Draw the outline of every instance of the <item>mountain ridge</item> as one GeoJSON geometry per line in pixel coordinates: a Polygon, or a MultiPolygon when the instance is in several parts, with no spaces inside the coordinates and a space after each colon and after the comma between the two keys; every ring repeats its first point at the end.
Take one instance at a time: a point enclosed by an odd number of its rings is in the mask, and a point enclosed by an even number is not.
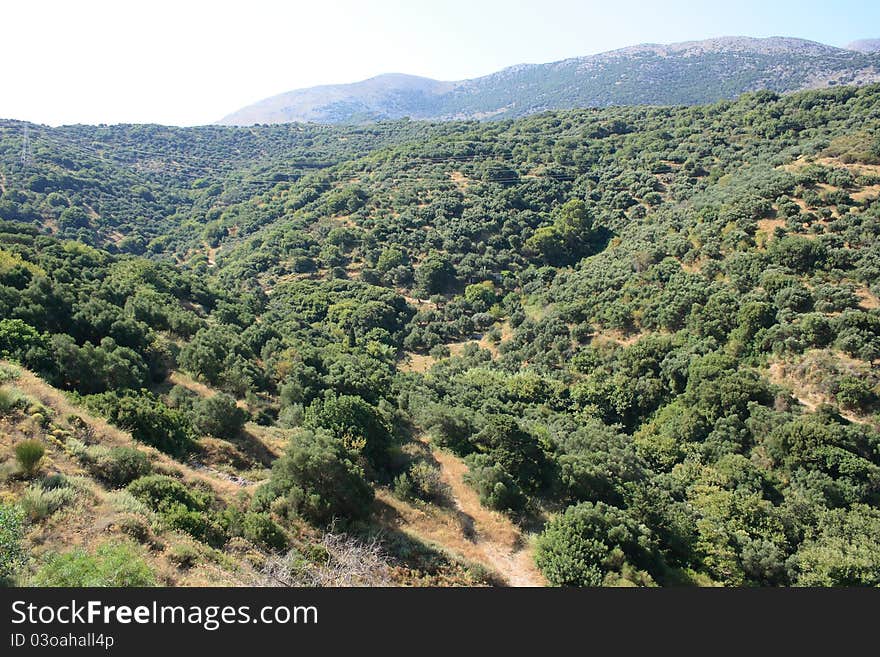
{"type": "Polygon", "coordinates": [[[405,118],[437,120],[511,118],[547,110],[592,106],[694,104],[733,98],[744,92],[766,89],[779,93],[849,84],[862,85],[880,81],[880,54],[871,39],[854,42],[844,49],[804,39],[777,36],[764,38],[729,36],[667,44],[644,43],[601,53],[538,64],[517,64],[486,75],[460,81],[446,81],[400,73],[386,73],[353,83],[323,85],[284,92],[239,109],[217,122],[222,125],[251,125],[259,123],[313,122],[318,123],[358,123],[405,118]]]}

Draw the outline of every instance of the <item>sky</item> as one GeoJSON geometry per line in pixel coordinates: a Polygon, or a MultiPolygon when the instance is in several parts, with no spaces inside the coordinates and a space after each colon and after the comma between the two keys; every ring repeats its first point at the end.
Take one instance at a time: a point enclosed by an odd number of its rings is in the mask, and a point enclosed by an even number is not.
{"type": "Polygon", "coordinates": [[[875,0],[741,0],[737,2],[595,0],[362,0],[208,2],[184,0],[3,0],[0,10],[0,54],[4,63],[0,86],[0,116],[54,125],[77,123],[159,123],[173,125],[205,125],[257,100],[296,88],[357,81],[383,73],[398,72],[455,81],[480,76],[514,64],[549,62],[647,42],[664,43],[729,35],[801,37],[841,47],[855,39],[880,37],[880,3],[875,0]]]}

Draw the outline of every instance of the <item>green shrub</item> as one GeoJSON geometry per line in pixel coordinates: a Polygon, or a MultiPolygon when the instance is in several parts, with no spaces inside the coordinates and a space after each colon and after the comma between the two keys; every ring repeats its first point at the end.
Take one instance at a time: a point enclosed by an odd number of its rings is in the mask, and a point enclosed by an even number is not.
{"type": "Polygon", "coordinates": [[[566,509],[564,514],[553,519],[538,538],[535,555],[536,563],[550,584],[557,586],[599,586],[606,582],[606,577],[617,579],[640,568],[651,571],[656,568],[655,558],[656,542],[649,529],[632,519],[625,511],[603,503],[584,502],[566,509]]]}
{"type": "Polygon", "coordinates": [[[76,491],[66,486],[47,489],[38,484],[33,484],[24,491],[20,503],[28,518],[32,521],[39,521],[51,515],[63,507],[72,503],[76,498],[76,491]]]}
{"type": "Polygon", "coordinates": [[[288,547],[288,540],[283,530],[265,513],[249,512],[244,515],[242,523],[242,533],[245,538],[258,545],[271,550],[282,550],[288,547]]]}
{"type": "Polygon", "coordinates": [[[7,583],[18,571],[24,563],[25,554],[22,546],[25,512],[20,506],[14,504],[0,503],[0,585],[7,583]]]}
{"type": "Polygon", "coordinates": [[[87,397],[86,402],[89,407],[103,414],[113,424],[129,432],[136,440],[152,446],[172,456],[182,456],[192,448],[191,429],[190,423],[182,412],[168,407],[152,394],[142,390],[141,394],[129,394],[122,396],[115,393],[106,393],[87,397]]]}
{"type": "Polygon", "coordinates": [[[0,364],[0,384],[1,384],[18,379],[21,375],[21,370],[17,367],[13,365],[0,364]]]}
{"type": "Polygon", "coordinates": [[[140,549],[131,543],[106,543],[98,548],[93,555],[80,548],[64,553],[51,555],[34,575],[30,583],[35,586],[50,587],[132,587],[155,586],[156,582],[154,574],[143,558],[140,549]]]}
{"type": "Polygon", "coordinates": [[[210,503],[210,496],[198,491],[194,491],[179,481],[170,477],[162,475],[149,475],[140,478],[130,483],[127,489],[133,496],[144,502],[154,510],[162,511],[164,507],[173,504],[180,504],[190,510],[203,510],[210,503]]]}
{"type": "Polygon", "coordinates": [[[438,469],[425,462],[418,462],[411,466],[409,470],[396,477],[394,483],[395,494],[404,499],[417,499],[427,502],[437,502],[443,499],[445,490],[440,478],[440,473],[438,469]]]}
{"type": "Polygon", "coordinates": [[[876,404],[877,396],[868,382],[861,378],[850,376],[845,376],[838,382],[837,389],[835,396],[839,404],[844,408],[864,412],[868,411],[876,404]]]}
{"type": "Polygon", "coordinates": [[[193,424],[199,433],[212,435],[219,438],[232,439],[241,431],[247,418],[247,413],[237,406],[235,399],[227,394],[221,393],[202,400],[195,404],[193,411],[193,424]]]}
{"type": "Polygon", "coordinates": [[[215,547],[220,547],[226,542],[227,537],[220,525],[216,522],[205,512],[191,509],[178,502],[172,502],[163,505],[160,511],[163,522],[168,528],[184,532],[188,534],[197,540],[215,547]]]}
{"type": "Polygon", "coordinates": [[[526,497],[514,478],[504,470],[502,466],[493,462],[490,456],[483,454],[468,456],[469,471],[464,476],[465,482],[475,488],[479,495],[481,504],[491,509],[506,512],[518,512],[523,510],[526,504],[526,497]]]}
{"type": "Polygon", "coordinates": [[[162,475],[149,475],[133,481],[126,489],[136,498],[142,501],[158,513],[162,521],[168,528],[184,532],[198,540],[213,546],[223,546],[227,537],[223,529],[210,514],[209,507],[213,500],[210,494],[189,488],[178,480],[162,475]]]}
{"type": "Polygon", "coordinates": [[[139,478],[150,474],[152,467],[146,454],[136,449],[128,447],[115,447],[108,450],[90,450],[92,458],[89,468],[94,476],[110,487],[122,487],[139,478]]]}
{"type": "Polygon", "coordinates": [[[289,500],[291,508],[306,518],[315,522],[326,523],[336,518],[359,519],[368,515],[373,498],[373,490],[365,481],[362,469],[350,460],[348,451],[340,440],[324,432],[314,433],[301,429],[292,435],[285,454],[273,464],[270,480],[258,493],[257,504],[264,501],[267,505],[280,496],[286,496],[289,500]]]}
{"type": "Polygon", "coordinates": [[[348,449],[363,454],[374,468],[381,470],[387,467],[393,440],[393,436],[389,425],[379,410],[357,395],[330,395],[323,399],[316,399],[305,411],[304,426],[313,429],[324,428],[341,440],[348,449]]]}
{"type": "Polygon", "coordinates": [[[18,401],[15,395],[9,390],[0,388],[0,415],[7,415],[12,409],[16,407],[18,401]]]}
{"type": "Polygon", "coordinates": [[[39,468],[40,463],[45,451],[44,445],[36,440],[26,440],[15,445],[14,450],[16,459],[22,472],[28,476],[33,476],[39,468]]]}

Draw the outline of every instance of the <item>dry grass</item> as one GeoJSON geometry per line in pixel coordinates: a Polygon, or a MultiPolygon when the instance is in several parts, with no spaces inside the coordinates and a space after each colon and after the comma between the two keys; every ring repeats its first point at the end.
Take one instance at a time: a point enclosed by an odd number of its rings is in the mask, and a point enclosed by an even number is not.
{"type": "Polygon", "coordinates": [[[872,200],[880,197],[880,185],[871,185],[860,188],[860,190],[851,194],[851,197],[856,201],[864,201],[870,199],[872,200]]]}
{"type": "Polygon", "coordinates": [[[880,300],[878,297],[871,293],[869,289],[865,287],[860,287],[855,289],[855,293],[859,298],[859,306],[866,310],[870,310],[880,308],[880,300]]]}
{"type": "Polygon", "coordinates": [[[408,372],[423,373],[429,370],[436,361],[431,355],[423,355],[410,352],[407,352],[404,360],[398,364],[398,369],[403,372],[408,372]]]}
{"type": "MultiPolygon", "coordinates": [[[[224,502],[231,503],[244,487],[231,476],[205,468],[183,464],[152,448],[136,442],[130,435],[72,403],[60,392],[29,372],[20,368],[20,374],[12,386],[51,410],[50,426],[43,426],[23,413],[11,414],[0,419],[0,464],[12,464],[12,445],[26,438],[41,440],[46,449],[39,474],[61,474],[68,478],[75,478],[77,495],[73,503],[40,521],[31,524],[26,539],[28,550],[37,564],[47,554],[79,547],[91,551],[107,541],[131,540],[127,528],[138,517],[147,529],[151,521],[116,503],[118,494],[108,490],[92,478],[79,460],[65,449],[64,433],[58,433],[62,438],[54,437],[53,432],[88,433],[90,442],[107,447],[124,446],[135,448],[147,454],[158,472],[176,473],[189,486],[206,485],[224,502]],[[73,416],[79,418],[74,426],[66,419],[73,416]]],[[[158,536],[148,528],[145,536],[138,539],[144,544],[144,559],[156,574],[160,584],[182,586],[233,585],[241,583],[240,571],[252,568],[247,561],[237,565],[226,556],[214,551],[219,556],[191,569],[180,569],[168,558],[170,545],[193,540],[183,534],[165,530],[158,536]]],[[[0,481],[0,497],[19,498],[30,482],[20,477],[7,477],[0,481]]]]}
{"type": "Polygon", "coordinates": [[[788,164],[778,167],[786,171],[795,172],[812,164],[818,164],[827,167],[848,169],[855,176],[868,174],[873,175],[880,175],[880,165],[857,163],[846,163],[835,157],[823,157],[814,159],[800,158],[788,164]]]}
{"type": "Polygon", "coordinates": [[[606,343],[613,343],[625,347],[629,347],[650,334],[646,332],[639,332],[628,334],[616,329],[607,329],[599,331],[593,336],[592,341],[597,344],[606,343]]]}
{"type": "Polygon", "coordinates": [[[194,482],[199,481],[207,483],[220,498],[230,499],[242,489],[232,482],[207,476],[202,472],[192,468],[153,448],[139,443],[133,439],[129,433],[115,427],[103,419],[92,414],[86,410],[69,402],[62,392],[50,386],[29,371],[23,370],[15,385],[24,392],[54,410],[58,418],[65,418],[72,415],[77,416],[90,428],[96,443],[110,447],[123,446],[136,448],[148,454],[153,463],[165,469],[178,472],[184,481],[194,482]]]}
{"type": "Polygon", "coordinates": [[[450,180],[456,184],[458,188],[462,190],[466,190],[469,186],[470,182],[460,171],[455,171],[449,174],[450,180]]]}
{"type": "Polygon", "coordinates": [[[772,236],[776,228],[780,228],[785,229],[786,225],[785,219],[769,218],[757,220],[757,231],[766,233],[771,236],[772,236]]]}
{"type": "MultiPolygon", "coordinates": [[[[856,375],[869,369],[870,365],[834,350],[825,350],[813,349],[806,352],[794,362],[772,361],[764,374],[770,382],[787,390],[803,406],[812,413],[822,404],[835,404],[832,394],[826,389],[829,379],[847,374],[856,375]]],[[[866,424],[871,422],[870,418],[848,411],[841,410],[840,414],[851,422],[866,424]]]]}

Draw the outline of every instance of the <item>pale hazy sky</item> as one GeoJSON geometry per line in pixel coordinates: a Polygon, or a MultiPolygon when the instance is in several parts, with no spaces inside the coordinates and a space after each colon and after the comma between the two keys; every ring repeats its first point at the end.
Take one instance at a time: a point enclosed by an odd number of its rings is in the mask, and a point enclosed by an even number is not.
{"type": "Polygon", "coordinates": [[[186,125],[206,124],[261,98],[304,86],[355,81],[386,72],[401,72],[449,80],[479,76],[516,63],[552,61],[645,42],[669,42],[727,35],[796,36],[841,46],[857,38],[880,37],[880,0],[694,2],[690,1],[637,2],[630,0],[485,0],[383,1],[321,0],[312,2],[120,0],[1,0],[0,5],[0,53],[4,64],[0,87],[0,116],[50,124],[144,122],[186,125]]]}

